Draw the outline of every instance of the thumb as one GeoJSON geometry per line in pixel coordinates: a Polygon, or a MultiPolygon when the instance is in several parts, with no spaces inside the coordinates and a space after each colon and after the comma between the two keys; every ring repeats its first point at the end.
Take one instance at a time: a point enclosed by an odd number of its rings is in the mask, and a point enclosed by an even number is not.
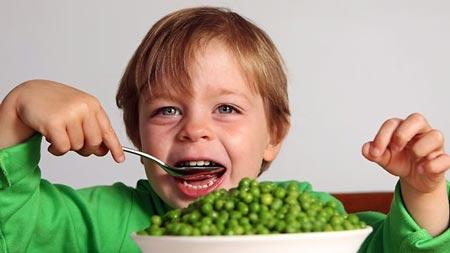
{"type": "Polygon", "coordinates": [[[375,147],[373,143],[371,142],[366,142],[362,147],[362,155],[367,159],[378,164],[384,168],[387,166],[391,158],[392,153],[391,152],[389,148],[386,148],[384,152],[381,152],[380,148],[375,147]]]}

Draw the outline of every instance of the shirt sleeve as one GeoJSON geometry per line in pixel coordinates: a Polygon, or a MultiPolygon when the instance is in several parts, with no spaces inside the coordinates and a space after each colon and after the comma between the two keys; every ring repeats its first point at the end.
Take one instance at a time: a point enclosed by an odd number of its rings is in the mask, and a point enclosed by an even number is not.
{"type": "Polygon", "coordinates": [[[67,245],[64,249],[75,252],[80,251],[80,246],[73,231],[73,224],[67,214],[63,200],[59,194],[57,189],[47,182],[41,179],[40,171],[38,164],[40,157],[40,151],[41,135],[37,134],[28,140],[17,145],[0,150],[0,229],[1,235],[0,248],[0,252],[29,252],[27,251],[40,252],[45,248],[56,251],[63,249],[57,247],[57,242],[66,239],[67,245]],[[44,246],[51,241],[56,243],[51,246],[44,246]]]}
{"type": "Polygon", "coordinates": [[[124,249],[124,238],[129,230],[128,223],[129,216],[132,209],[134,190],[122,184],[117,184],[99,189],[95,188],[79,192],[67,186],[50,183],[42,178],[38,164],[40,159],[40,147],[42,136],[37,134],[25,142],[17,145],[0,150],[0,253],[33,252],[138,252],[138,247],[129,242],[124,249]],[[101,211],[98,206],[103,207],[101,211]],[[106,209],[110,212],[102,211],[106,209]]]}
{"type": "MultiPolygon", "coordinates": [[[[417,224],[407,210],[401,197],[400,184],[397,183],[390,212],[387,216],[373,212],[369,212],[359,213],[360,218],[372,226],[374,230],[364,243],[359,252],[364,253],[386,252],[387,253],[408,253],[431,252],[449,252],[450,238],[450,230],[448,229],[438,236],[433,237],[424,229],[417,224]]],[[[450,184],[447,183],[448,193],[450,190],[450,184]]]]}
{"type": "Polygon", "coordinates": [[[30,176],[36,173],[37,165],[40,159],[40,151],[41,135],[36,134],[25,142],[8,148],[0,149],[0,190],[5,190],[13,185],[30,176]]]}

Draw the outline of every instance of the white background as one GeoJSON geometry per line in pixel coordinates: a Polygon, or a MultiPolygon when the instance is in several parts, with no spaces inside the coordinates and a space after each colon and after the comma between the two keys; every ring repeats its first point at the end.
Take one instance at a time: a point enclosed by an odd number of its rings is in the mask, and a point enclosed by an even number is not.
{"type": "MultiPolygon", "coordinates": [[[[310,181],[316,190],[334,192],[392,190],[397,179],[359,155],[362,144],[371,139],[382,122],[391,117],[404,117],[413,112],[422,112],[434,127],[440,129],[448,138],[450,130],[450,2],[433,0],[398,1],[360,0],[338,1],[329,0],[293,1],[167,1],[56,1],[0,1],[0,97],[4,97],[16,85],[26,80],[38,78],[50,79],[69,84],[92,94],[100,99],[123,143],[129,144],[123,125],[120,111],[116,108],[114,99],[119,80],[130,57],[153,23],[170,12],[182,8],[207,4],[230,8],[253,21],[270,35],[283,55],[288,69],[290,100],[292,112],[292,128],[281,153],[263,179],[293,179],[310,181]]],[[[46,152],[47,144],[43,141],[41,165],[44,177],[54,182],[80,187],[121,181],[133,186],[137,179],[146,177],[137,158],[130,156],[123,165],[116,165],[109,156],[101,158],[94,157],[84,158],[72,153],[57,158],[46,152]]]]}

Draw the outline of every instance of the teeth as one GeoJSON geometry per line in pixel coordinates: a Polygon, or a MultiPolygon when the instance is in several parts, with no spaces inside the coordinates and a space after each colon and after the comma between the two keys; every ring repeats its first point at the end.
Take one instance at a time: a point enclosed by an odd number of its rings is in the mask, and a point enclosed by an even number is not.
{"type": "Polygon", "coordinates": [[[200,189],[204,189],[209,187],[213,185],[217,180],[217,178],[216,177],[212,177],[206,184],[202,185],[194,185],[190,184],[186,181],[183,182],[184,186],[189,187],[187,188],[197,189],[195,190],[200,189]]]}
{"type": "Polygon", "coordinates": [[[185,166],[186,167],[191,166],[189,167],[202,166],[215,166],[216,164],[214,162],[206,160],[200,160],[198,161],[186,161],[181,163],[181,166],[185,166]]]}

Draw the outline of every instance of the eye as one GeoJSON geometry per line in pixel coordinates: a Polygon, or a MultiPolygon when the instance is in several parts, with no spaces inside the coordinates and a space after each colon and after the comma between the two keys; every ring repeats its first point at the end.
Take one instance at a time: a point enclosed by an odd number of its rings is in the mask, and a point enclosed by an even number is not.
{"type": "Polygon", "coordinates": [[[165,106],[167,107],[162,107],[157,109],[153,115],[173,116],[177,115],[181,115],[181,113],[180,109],[177,108],[172,106],[165,106]]]}
{"type": "Polygon", "coordinates": [[[222,104],[224,105],[220,105],[217,109],[218,113],[225,114],[239,113],[239,110],[235,107],[231,105],[227,104],[222,104]]]}

